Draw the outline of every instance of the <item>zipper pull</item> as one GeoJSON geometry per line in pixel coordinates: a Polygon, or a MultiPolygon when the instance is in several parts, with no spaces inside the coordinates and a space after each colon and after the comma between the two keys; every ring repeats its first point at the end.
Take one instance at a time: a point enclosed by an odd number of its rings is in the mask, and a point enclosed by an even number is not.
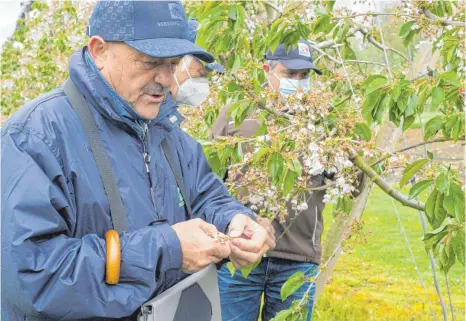
{"type": "Polygon", "coordinates": [[[148,173],[150,172],[150,166],[149,168],[151,157],[146,151],[145,151],[143,155],[144,159],[144,161],[147,174],[148,173]]]}

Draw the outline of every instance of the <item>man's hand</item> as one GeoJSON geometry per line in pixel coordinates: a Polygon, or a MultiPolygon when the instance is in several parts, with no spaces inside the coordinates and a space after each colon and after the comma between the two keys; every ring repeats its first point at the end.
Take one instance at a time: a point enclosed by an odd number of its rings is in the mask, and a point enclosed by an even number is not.
{"type": "Polygon", "coordinates": [[[255,215],[257,222],[260,225],[267,231],[268,235],[267,243],[270,244],[274,244],[271,242],[275,242],[275,230],[270,220],[266,218],[262,217],[258,215],[255,215]]]}
{"type": "Polygon", "coordinates": [[[211,264],[216,263],[229,256],[231,252],[228,242],[222,242],[217,239],[218,233],[219,233],[215,226],[198,218],[175,224],[172,227],[175,231],[180,241],[183,256],[182,271],[191,273],[199,271],[211,264]]]}
{"type": "Polygon", "coordinates": [[[244,268],[259,261],[265,252],[275,247],[275,243],[274,238],[269,237],[268,233],[263,227],[246,215],[238,214],[231,221],[229,226],[228,235],[231,239],[230,243],[231,245],[231,251],[230,258],[233,264],[237,268],[244,268]]]}

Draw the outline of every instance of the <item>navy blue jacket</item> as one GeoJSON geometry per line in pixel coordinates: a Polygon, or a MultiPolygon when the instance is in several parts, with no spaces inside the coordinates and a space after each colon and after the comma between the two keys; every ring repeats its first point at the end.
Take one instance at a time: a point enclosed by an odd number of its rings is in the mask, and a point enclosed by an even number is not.
{"type": "Polygon", "coordinates": [[[181,272],[182,254],[179,239],[170,225],[187,220],[188,215],[171,170],[161,148],[161,141],[166,138],[181,169],[194,216],[213,224],[223,233],[234,215],[244,212],[252,216],[249,210],[231,197],[220,179],[211,171],[200,145],[178,127],[183,118],[178,112],[176,103],[169,97],[163,104],[156,119],[147,123],[109,87],[103,78],[85,58],[85,49],[72,56],[69,69],[70,77],[83,94],[90,106],[111,163],[129,223],[129,230],[120,235],[122,252],[120,284],[113,286],[105,284],[105,234],[112,226],[108,203],[98,171],[80,120],[72,108],[61,87],[28,103],[12,116],[2,129],[1,191],[2,195],[1,261],[2,277],[2,321],[48,319],[73,319],[122,318],[132,315],[143,303],[179,281],[186,275],[181,272]],[[150,173],[153,184],[153,201],[143,157],[143,139],[148,138],[148,151],[151,156],[150,173]],[[159,218],[166,218],[168,222],[153,224],[159,218]]]}

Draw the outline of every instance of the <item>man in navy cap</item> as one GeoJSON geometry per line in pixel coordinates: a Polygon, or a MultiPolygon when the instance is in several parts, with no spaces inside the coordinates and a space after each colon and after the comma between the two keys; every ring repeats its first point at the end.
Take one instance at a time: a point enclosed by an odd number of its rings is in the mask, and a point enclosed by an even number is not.
{"type": "Polygon", "coordinates": [[[169,94],[175,68],[183,56],[190,55],[206,62],[213,62],[213,56],[189,40],[186,15],[183,7],[179,1],[103,1],[97,3],[90,20],[88,45],[71,57],[69,65],[70,80],[64,88],[73,88],[86,106],[106,154],[124,212],[122,220],[112,220],[110,197],[97,168],[91,141],[84,130],[90,124],[81,121],[62,86],[26,104],[2,126],[2,250],[2,321],[30,320],[119,319],[134,315],[143,303],[175,284],[191,273],[228,257],[239,266],[246,266],[258,260],[275,243],[255,220],[251,211],[230,197],[221,180],[211,171],[200,145],[178,127],[182,118],[169,94]],[[124,220],[128,228],[110,238],[105,234],[124,220]],[[218,242],[219,232],[230,235],[227,242],[218,242]],[[179,176],[180,171],[185,193],[180,193],[179,176]],[[119,270],[119,279],[105,279],[119,270]],[[173,151],[170,158],[164,152],[164,145],[173,151]]]}
{"type": "MultiPolygon", "coordinates": [[[[306,198],[307,202],[303,204],[294,204],[289,201],[287,219],[286,223],[280,223],[278,218],[272,221],[277,243],[275,249],[270,251],[262,259],[259,265],[245,279],[239,270],[232,276],[226,266],[219,271],[219,284],[221,300],[223,321],[239,320],[244,321],[254,321],[258,319],[261,305],[261,296],[264,295],[262,311],[262,320],[267,321],[275,317],[278,312],[290,307],[294,300],[301,300],[311,284],[307,282],[285,301],[281,300],[280,292],[283,285],[295,272],[302,271],[306,277],[316,276],[321,258],[321,236],[323,229],[322,211],[325,205],[323,201],[325,190],[307,193],[306,198]]],[[[268,81],[264,86],[273,91],[278,92],[285,97],[300,92],[307,93],[310,89],[310,74],[312,70],[319,75],[323,73],[313,64],[311,45],[306,41],[300,40],[298,44],[287,52],[284,45],[280,45],[274,52],[268,51],[265,56],[266,61],[263,67],[268,81]]],[[[261,124],[255,119],[246,119],[239,128],[235,128],[235,122],[228,118],[228,106],[220,112],[212,130],[212,136],[218,136],[239,135],[245,137],[254,137],[261,124]]],[[[311,318],[315,288],[313,284],[305,301],[309,311],[306,320],[311,318]]],[[[266,200],[251,197],[248,206],[255,210],[264,205],[266,200]]],[[[324,185],[324,173],[312,177],[312,187],[324,185]]],[[[267,228],[266,220],[258,218],[259,223],[267,228]]],[[[236,176],[231,179],[242,179],[236,176]]]]}

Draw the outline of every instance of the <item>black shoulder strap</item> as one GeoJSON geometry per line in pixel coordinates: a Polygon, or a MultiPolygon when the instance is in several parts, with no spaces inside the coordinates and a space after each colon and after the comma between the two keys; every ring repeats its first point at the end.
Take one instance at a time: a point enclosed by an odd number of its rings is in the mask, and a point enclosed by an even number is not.
{"type": "Polygon", "coordinates": [[[110,162],[104,148],[103,143],[94,119],[88,105],[80,91],[74,84],[71,79],[67,79],[64,85],[64,91],[71,103],[71,105],[79,117],[89,141],[90,146],[96,162],[104,187],[108,200],[114,229],[118,232],[123,232],[128,230],[128,224],[125,211],[122,202],[118,187],[116,183],[110,162]]]}
{"type": "Polygon", "coordinates": [[[182,175],[180,171],[176,165],[174,161],[173,155],[171,150],[166,139],[164,139],[161,144],[162,145],[162,149],[171,169],[175,177],[176,182],[184,200],[188,213],[190,218],[193,218],[192,210],[191,205],[188,198],[187,199],[186,194],[185,187],[182,175]]]}

